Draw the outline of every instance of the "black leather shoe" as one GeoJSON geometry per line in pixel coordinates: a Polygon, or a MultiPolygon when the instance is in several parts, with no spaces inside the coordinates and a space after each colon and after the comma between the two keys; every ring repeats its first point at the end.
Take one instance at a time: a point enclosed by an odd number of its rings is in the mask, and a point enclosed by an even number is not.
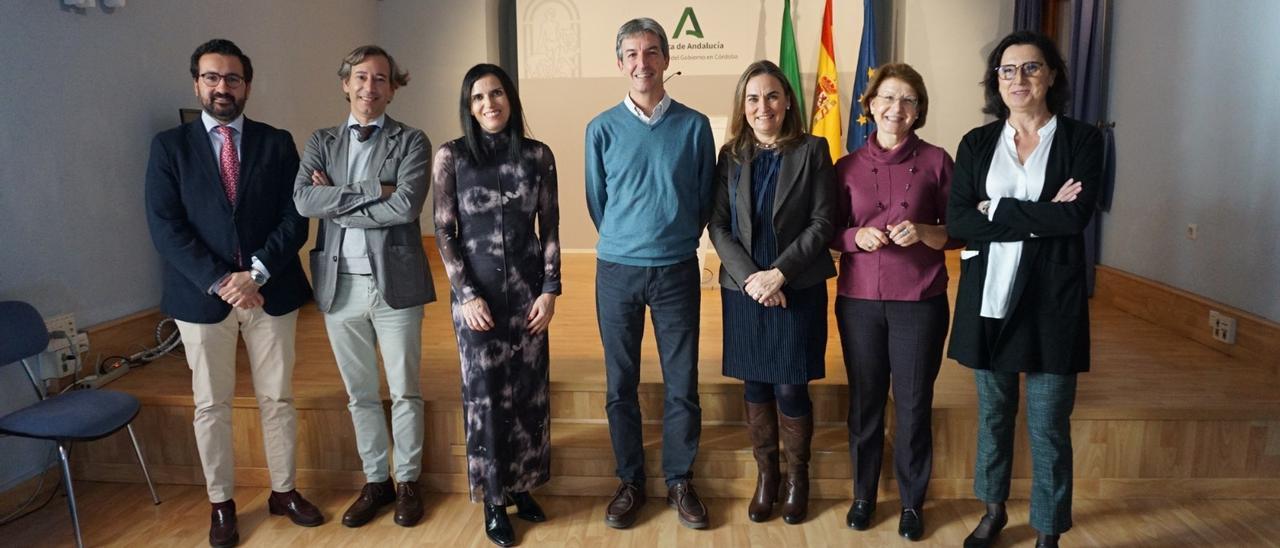
{"type": "Polygon", "coordinates": [[[900,518],[898,532],[900,536],[912,541],[917,541],[922,538],[924,530],[924,526],[922,513],[920,509],[910,508],[903,508],[900,518]]]}
{"type": "Polygon", "coordinates": [[[868,529],[871,525],[876,505],[874,501],[859,500],[855,500],[846,516],[846,523],[849,528],[861,531],[868,529]]]}
{"type": "Polygon", "coordinates": [[[528,492],[517,492],[511,493],[510,497],[517,508],[516,516],[523,520],[531,522],[544,522],[547,518],[540,506],[528,492]]]}
{"type": "Polygon", "coordinates": [[[1008,519],[1007,514],[1002,514],[998,519],[989,514],[985,514],[981,519],[979,524],[975,531],[966,537],[963,544],[964,548],[987,548],[993,545],[1001,530],[1007,525],[1008,519]],[[988,535],[981,537],[977,536],[978,530],[982,528],[983,524],[988,524],[988,535]]]}
{"type": "Polygon", "coordinates": [[[211,521],[209,540],[211,548],[228,548],[236,546],[239,541],[237,526],[236,512],[234,500],[229,500],[224,502],[212,504],[211,521]]]}
{"type": "Polygon", "coordinates": [[[341,522],[348,527],[359,527],[367,523],[374,518],[380,508],[396,501],[396,492],[394,484],[390,478],[385,481],[377,483],[368,483],[363,487],[360,495],[344,514],[341,522]]]}
{"type": "Polygon", "coordinates": [[[419,485],[415,482],[400,482],[397,487],[395,499],[394,523],[404,527],[410,527],[418,523],[425,512],[419,491],[419,485]]]}
{"type": "Polygon", "coordinates": [[[269,497],[268,502],[269,513],[273,515],[287,515],[294,524],[306,527],[313,527],[323,524],[324,518],[319,509],[300,495],[296,489],[288,492],[272,492],[269,497]]]}
{"type": "Polygon", "coordinates": [[[515,545],[515,533],[504,506],[500,506],[486,503],[484,505],[485,527],[486,536],[496,545],[505,547],[515,545]]]}
{"type": "Polygon", "coordinates": [[[623,481],[616,490],[606,510],[605,522],[607,526],[617,529],[625,529],[633,525],[640,513],[640,508],[646,503],[646,496],[643,483],[632,483],[623,481]]]}

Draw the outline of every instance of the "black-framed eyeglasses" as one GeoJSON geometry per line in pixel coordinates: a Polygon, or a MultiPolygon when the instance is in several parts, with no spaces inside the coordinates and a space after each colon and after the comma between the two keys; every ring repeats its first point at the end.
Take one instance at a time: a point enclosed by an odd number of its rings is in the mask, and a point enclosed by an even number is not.
{"type": "Polygon", "coordinates": [[[220,82],[225,82],[228,88],[239,88],[245,81],[243,77],[237,74],[222,74],[214,72],[207,72],[199,75],[199,79],[207,86],[212,87],[217,87],[220,82]]]}
{"type": "Polygon", "coordinates": [[[1002,65],[995,67],[994,71],[1001,80],[1013,80],[1020,69],[1023,76],[1029,78],[1035,77],[1040,74],[1045,64],[1037,61],[1030,61],[1018,65],[1010,64],[1002,65]]]}

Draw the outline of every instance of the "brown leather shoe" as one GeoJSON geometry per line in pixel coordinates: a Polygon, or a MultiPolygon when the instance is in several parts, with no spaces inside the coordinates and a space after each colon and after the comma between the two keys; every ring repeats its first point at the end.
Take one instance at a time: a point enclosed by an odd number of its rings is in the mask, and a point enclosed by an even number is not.
{"type": "Polygon", "coordinates": [[[746,402],[746,411],[748,431],[753,447],[753,455],[758,467],[757,487],[748,508],[748,518],[754,522],[762,522],[769,519],[778,496],[780,481],[779,458],[779,438],[777,412],[775,402],[763,403],[746,402]]]}
{"type": "Polygon", "coordinates": [[[211,548],[229,548],[237,545],[239,541],[237,526],[236,512],[234,500],[229,500],[224,502],[212,504],[211,521],[209,540],[211,548]]]}
{"type": "Polygon", "coordinates": [[[679,520],[682,525],[694,529],[705,529],[708,525],[707,510],[705,506],[700,500],[689,480],[680,480],[668,487],[667,504],[677,510],[679,520]]]}
{"type": "Polygon", "coordinates": [[[359,527],[367,523],[376,516],[378,509],[391,503],[396,500],[395,488],[393,480],[389,479],[383,482],[375,483],[366,483],[362,490],[360,495],[344,514],[341,522],[348,527],[359,527]]]}
{"type": "Polygon", "coordinates": [[[400,482],[397,487],[395,498],[396,503],[394,517],[395,523],[404,527],[410,527],[417,524],[424,514],[424,507],[420,496],[418,483],[414,482],[400,482]]]}
{"type": "Polygon", "coordinates": [[[324,518],[318,508],[301,496],[296,489],[285,492],[272,492],[269,497],[268,504],[269,513],[273,515],[287,515],[294,524],[305,527],[312,527],[320,525],[324,522],[324,518]]]}
{"type": "Polygon", "coordinates": [[[616,490],[606,510],[605,522],[607,526],[617,529],[624,529],[632,526],[640,514],[640,508],[646,503],[646,494],[642,483],[635,484],[623,481],[616,490]]]}
{"type": "Polygon", "coordinates": [[[813,414],[795,418],[780,414],[780,436],[787,459],[787,477],[783,485],[784,499],[782,511],[784,521],[789,524],[798,524],[804,521],[807,515],[807,508],[810,490],[808,468],[813,430],[813,414]]]}

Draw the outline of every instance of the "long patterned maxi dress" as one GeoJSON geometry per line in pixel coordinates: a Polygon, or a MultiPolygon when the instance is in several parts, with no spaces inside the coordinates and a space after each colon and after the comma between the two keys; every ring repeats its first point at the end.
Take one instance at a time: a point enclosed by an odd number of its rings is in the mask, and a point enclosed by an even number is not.
{"type": "Polygon", "coordinates": [[[442,145],[434,158],[433,183],[437,242],[450,283],[452,316],[461,362],[463,407],[471,501],[503,504],[508,493],[529,491],[550,479],[548,332],[529,334],[527,315],[536,298],[543,293],[561,293],[556,169],[552,152],[545,144],[526,138],[518,163],[509,159],[507,139],[502,135],[484,134],[480,142],[493,160],[482,166],[473,162],[462,138],[442,145]],[[462,318],[461,304],[477,297],[484,299],[496,325],[485,333],[469,329],[462,318]]]}

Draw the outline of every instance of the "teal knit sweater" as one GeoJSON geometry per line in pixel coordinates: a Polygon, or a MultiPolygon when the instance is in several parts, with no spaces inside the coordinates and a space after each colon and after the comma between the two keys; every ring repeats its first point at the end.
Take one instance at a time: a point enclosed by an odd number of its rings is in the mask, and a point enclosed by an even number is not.
{"type": "Polygon", "coordinates": [[[585,184],[588,209],[598,232],[597,257],[608,262],[647,267],[671,265],[693,257],[710,213],[715,174],[714,142],[707,116],[674,101],[654,126],[646,125],[622,103],[596,116],[587,126],[585,149],[585,184]]]}

